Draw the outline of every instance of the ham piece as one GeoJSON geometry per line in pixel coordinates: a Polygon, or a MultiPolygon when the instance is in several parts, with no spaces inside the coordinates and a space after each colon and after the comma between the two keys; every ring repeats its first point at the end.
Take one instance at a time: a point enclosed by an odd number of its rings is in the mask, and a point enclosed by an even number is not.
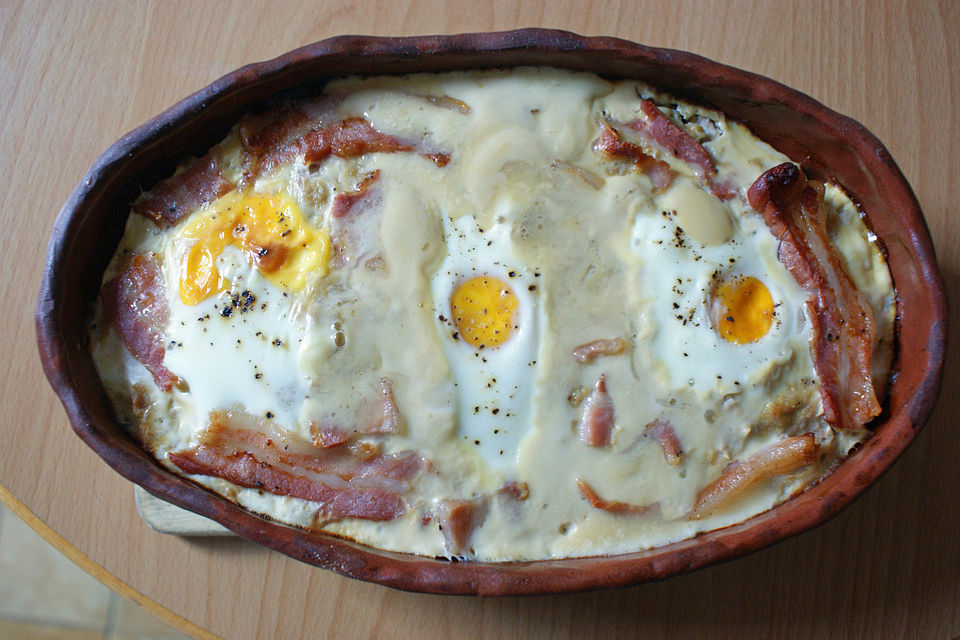
{"type": "Polygon", "coordinates": [[[634,515],[641,515],[647,512],[652,506],[640,506],[622,502],[602,499],[585,480],[577,478],[576,483],[582,497],[588,501],[592,507],[615,514],[621,515],[625,514],[634,515]]]}
{"type": "Polygon", "coordinates": [[[689,164],[694,172],[716,197],[726,200],[736,196],[736,190],[727,182],[718,180],[716,165],[709,151],[688,133],[671,121],[657,106],[651,99],[644,99],[641,104],[641,109],[646,118],[632,121],[625,126],[647,136],[650,140],[675,157],[689,164]]]}
{"type": "Polygon", "coordinates": [[[481,499],[477,500],[451,499],[441,501],[436,508],[436,513],[439,525],[443,533],[447,549],[452,554],[460,554],[468,549],[468,544],[474,530],[480,526],[485,518],[487,509],[485,501],[481,499]]]}
{"type": "Polygon", "coordinates": [[[719,477],[699,492],[691,514],[691,518],[699,518],[718,508],[728,504],[756,483],[774,476],[790,473],[810,464],[816,459],[819,449],[812,434],[806,434],[801,436],[789,437],[766,447],[744,461],[733,461],[724,468],[719,477]]]}
{"type": "Polygon", "coordinates": [[[683,454],[683,449],[672,425],[669,421],[663,419],[659,419],[646,426],[645,435],[657,441],[661,447],[668,464],[673,465],[679,464],[682,460],[683,454]]]}
{"type": "Polygon", "coordinates": [[[163,365],[166,348],[163,330],[170,314],[159,266],[152,255],[135,255],[127,263],[118,276],[105,283],[101,289],[102,315],[104,322],[114,325],[133,356],[147,368],[159,388],[168,392],[179,379],[163,365]]]}
{"type": "Polygon", "coordinates": [[[361,419],[355,428],[349,429],[323,421],[313,422],[310,428],[312,444],[316,447],[327,449],[350,443],[356,440],[358,436],[367,435],[399,434],[403,427],[403,421],[393,393],[393,382],[386,378],[379,378],[378,383],[378,389],[377,398],[371,403],[366,412],[368,417],[361,419]]]}
{"type": "Polygon", "coordinates": [[[624,352],[626,344],[623,338],[617,337],[611,339],[601,339],[595,340],[577,347],[573,350],[573,355],[576,360],[581,363],[588,363],[600,356],[618,355],[624,352]]]}
{"type": "Polygon", "coordinates": [[[586,397],[583,404],[583,411],[578,426],[580,440],[585,444],[596,447],[606,447],[612,443],[612,433],[614,426],[614,409],[613,402],[606,390],[605,375],[601,374],[593,389],[586,397]]]}

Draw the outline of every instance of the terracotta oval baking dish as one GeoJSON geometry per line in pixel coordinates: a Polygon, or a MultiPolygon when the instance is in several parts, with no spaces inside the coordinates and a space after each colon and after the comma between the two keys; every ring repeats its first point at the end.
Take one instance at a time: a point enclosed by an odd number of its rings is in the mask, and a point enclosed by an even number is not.
{"type": "Polygon", "coordinates": [[[425,592],[492,595],[566,592],[590,588],[618,586],[665,577],[743,555],[822,523],[843,509],[886,470],[918,432],[934,405],[945,351],[946,303],[929,234],[914,194],[884,146],[861,125],[776,82],[687,53],[647,47],[613,38],[587,38],[560,31],[530,29],[500,33],[405,38],[339,37],[312,44],[270,61],[248,66],[223,77],[122,138],[96,161],[65,204],[53,229],[36,315],[39,348],[46,375],[64,404],[76,433],[114,469],[158,497],[220,522],[239,535],[304,561],[346,575],[394,587],[425,592]],[[161,468],[118,424],[90,359],[85,328],[106,266],[119,241],[133,198],[170,174],[181,159],[200,154],[221,139],[242,114],[282,92],[308,91],[337,76],[405,73],[539,64],[594,72],[607,77],[640,79],[691,101],[718,108],[800,163],[810,176],[834,176],[852,192],[868,213],[869,224],[886,248],[899,299],[896,370],[883,413],[872,437],[844,463],[816,486],[773,509],[737,525],[652,550],[615,556],[499,564],[457,562],[382,551],[340,539],[293,528],[261,518],[161,468]]]}

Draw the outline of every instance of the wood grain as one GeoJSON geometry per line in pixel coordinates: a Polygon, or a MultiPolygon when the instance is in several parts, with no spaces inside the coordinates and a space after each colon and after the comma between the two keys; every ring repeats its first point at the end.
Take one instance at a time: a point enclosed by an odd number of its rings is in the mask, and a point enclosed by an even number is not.
{"type": "Polygon", "coordinates": [[[154,533],[138,518],[130,487],[72,435],[62,410],[39,371],[31,318],[48,235],[58,209],[93,160],[118,137],[182,97],[244,63],[269,58],[307,42],[340,33],[417,34],[548,26],[684,49],[776,78],[861,121],[884,141],[914,187],[928,219],[949,292],[960,288],[960,184],[957,179],[960,88],[960,3],[729,2],[710,9],[698,2],[596,2],[553,6],[543,0],[469,3],[394,0],[390,2],[265,3],[0,3],[0,164],[2,279],[4,344],[0,454],[0,484],[74,551],[104,572],[99,577],[116,589],[120,585],[198,626],[224,638],[397,637],[569,638],[642,636],[651,638],[952,637],[960,634],[960,445],[959,323],[955,312],[941,403],[925,430],[897,464],[866,495],[828,525],[743,559],[648,586],[571,596],[485,600],[408,594],[341,578],[233,538],[188,539],[154,533]]]}

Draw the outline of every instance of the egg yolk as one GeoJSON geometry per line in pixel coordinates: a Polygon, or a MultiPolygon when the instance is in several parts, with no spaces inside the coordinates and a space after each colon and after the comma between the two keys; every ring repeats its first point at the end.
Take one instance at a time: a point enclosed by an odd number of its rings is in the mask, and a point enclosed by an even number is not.
{"type": "Polygon", "coordinates": [[[506,342],[516,328],[515,319],[518,303],[517,297],[507,283],[493,276],[483,275],[466,280],[459,284],[450,298],[450,305],[452,320],[461,338],[478,349],[495,348],[506,342]]]}
{"type": "Polygon", "coordinates": [[[711,309],[715,328],[724,339],[732,343],[741,344],[755,342],[764,336],[770,329],[774,314],[774,304],[769,291],[763,283],[755,278],[741,276],[726,281],[714,292],[711,309]]]}
{"type": "Polygon", "coordinates": [[[330,242],[326,233],[314,230],[304,219],[295,203],[284,195],[274,194],[240,193],[234,190],[195,214],[187,223],[182,232],[184,238],[196,239],[182,259],[180,273],[180,298],[186,305],[194,305],[230,287],[230,283],[220,275],[215,261],[229,244],[239,248],[247,258],[275,287],[293,291],[301,289],[311,274],[326,275],[330,242]]]}

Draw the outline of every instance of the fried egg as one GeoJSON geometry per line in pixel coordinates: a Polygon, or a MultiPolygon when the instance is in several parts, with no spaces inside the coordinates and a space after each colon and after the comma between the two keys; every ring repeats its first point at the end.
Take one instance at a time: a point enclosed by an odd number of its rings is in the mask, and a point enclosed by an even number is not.
{"type": "Polygon", "coordinates": [[[720,397],[769,380],[775,371],[792,365],[797,354],[805,355],[810,338],[810,328],[804,317],[804,293],[776,258],[776,241],[767,229],[736,206],[727,207],[715,199],[705,209],[700,187],[681,181],[667,197],[656,199],[654,208],[636,216],[630,245],[645,265],[652,296],[651,315],[656,332],[650,345],[659,375],[671,389],[688,388],[701,395],[720,397]],[[711,230],[704,234],[703,226],[729,229],[719,234],[722,242],[711,241],[719,236],[711,230]]]}
{"type": "Polygon", "coordinates": [[[483,230],[473,216],[465,215],[456,219],[444,218],[445,258],[430,282],[437,328],[450,367],[455,388],[458,432],[463,441],[476,448],[491,467],[503,471],[514,470],[519,444],[528,431],[532,412],[531,402],[541,322],[535,274],[515,256],[511,248],[509,224],[497,223],[483,230]]]}
{"type": "Polygon", "coordinates": [[[295,429],[308,384],[297,363],[298,350],[306,329],[305,321],[291,317],[292,295],[303,290],[309,280],[322,277],[327,271],[330,243],[327,235],[306,221],[298,204],[283,194],[233,191],[186,218],[166,244],[164,264],[167,275],[170,315],[166,361],[172,370],[181,371],[187,390],[176,396],[183,421],[200,423],[213,411],[238,407],[295,429]]]}

